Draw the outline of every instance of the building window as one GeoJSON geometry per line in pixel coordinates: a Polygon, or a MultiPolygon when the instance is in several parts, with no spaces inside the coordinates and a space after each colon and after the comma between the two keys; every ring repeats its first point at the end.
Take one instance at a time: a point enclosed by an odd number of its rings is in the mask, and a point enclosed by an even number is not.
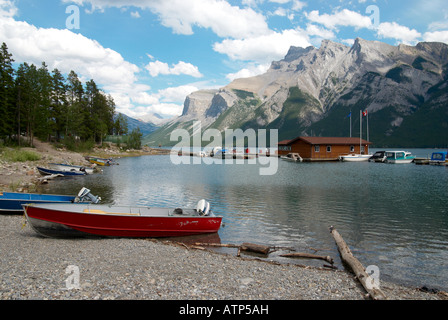
{"type": "Polygon", "coordinates": [[[314,148],[315,152],[320,152],[320,145],[315,145],[314,148]]]}
{"type": "Polygon", "coordinates": [[[279,150],[282,151],[291,151],[291,146],[279,146],[279,150]]]}
{"type": "Polygon", "coordinates": [[[328,153],[331,153],[332,146],[331,145],[327,145],[326,150],[328,153]]]}
{"type": "Polygon", "coordinates": [[[354,145],[351,145],[350,148],[350,152],[355,152],[355,148],[354,145]]]}

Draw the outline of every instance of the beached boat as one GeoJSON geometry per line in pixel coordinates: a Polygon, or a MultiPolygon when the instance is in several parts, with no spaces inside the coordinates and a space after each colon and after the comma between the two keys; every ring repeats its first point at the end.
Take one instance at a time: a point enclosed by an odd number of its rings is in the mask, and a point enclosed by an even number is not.
{"type": "Polygon", "coordinates": [[[368,161],[372,156],[373,155],[355,154],[351,154],[347,155],[344,155],[340,156],[340,159],[345,162],[361,162],[368,161]]]}
{"type": "Polygon", "coordinates": [[[59,163],[49,163],[49,164],[54,170],[61,171],[69,171],[80,172],[84,172],[88,174],[92,174],[94,173],[94,169],[89,167],[72,165],[59,163]]]}
{"type": "Polygon", "coordinates": [[[409,163],[413,162],[416,157],[411,154],[410,152],[404,151],[387,151],[386,154],[386,163],[401,164],[409,163]]]}
{"type": "Polygon", "coordinates": [[[97,165],[104,166],[108,166],[116,164],[118,164],[119,163],[115,163],[112,158],[107,159],[103,158],[96,157],[90,156],[86,156],[85,159],[90,162],[97,165]]]}
{"type": "Polygon", "coordinates": [[[448,167],[448,152],[442,151],[444,152],[436,152],[432,153],[431,158],[432,159],[428,162],[432,165],[447,165],[448,167]]]}
{"type": "Polygon", "coordinates": [[[86,172],[76,171],[65,171],[55,170],[39,167],[37,167],[38,170],[40,174],[44,176],[49,175],[54,175],[71,176],[75,176],[86,175],[86,172]]]}
{"type": "Polygon", "coordinates": [[[119,237],[166,237],[183,236],[212,233],[218,232],[223,218],[216,216],[210,211],[210,205],[206,200],[200,200],[196,209],[192,209],[121,206],[73,204],[29,204],[23,205],[27,220],[35,231],[45,236],[54,237],[102,236],[119,237]]]}
{"type": "Polygon", "coordinates": [[[100,198],[92,195],[89,189],[83,187],[77,196],[61,195],[40,194],[30,193],[1,192],[0,193],[0,212],[23,212],[22,204],[35,203],[78,203],[76,202],[85,203],[98,203],[100,200],[100,198]]]}
{"type": "Polygon", "coordinates": [[[303,162],[303,158],[297,153],[290,153],[285,156],[282,156],[281,159],[286,161],[297,162],[303,162]]]}
{"type": "Polygon", "coordinates": [[[385,162],[386,158],[386,151],[378,151],[374,153],[369,160],[371,162],[378,162],[382,163],[385,162]]]}

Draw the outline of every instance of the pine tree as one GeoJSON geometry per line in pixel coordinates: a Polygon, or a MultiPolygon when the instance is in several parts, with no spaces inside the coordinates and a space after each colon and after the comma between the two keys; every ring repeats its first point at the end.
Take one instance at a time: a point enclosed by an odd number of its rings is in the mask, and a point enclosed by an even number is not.
{"type": "Polygon", "coordinates": [[[65,79],[61,73],[58,69],[53,69],[53,74],[51,78],[52,82],[51,101],[51,116],[54,121],[54,131],[58,140],[59,141],[67,126],[67,122],[68,120],[66,116],[68,110],[66,94],[67,87],[65,83],[65,79]]]}
{"type": "Polygon", "coordinates": [[[14,122],[15,105],[14,90],[14,71],[12,64],[14,61],[11,54],[8,51],[7,45],[3,43],[0,49],[0,115],[1,113],[0,122],[0,138],[4,138],[9,137],[13,134],[14,122]]]}

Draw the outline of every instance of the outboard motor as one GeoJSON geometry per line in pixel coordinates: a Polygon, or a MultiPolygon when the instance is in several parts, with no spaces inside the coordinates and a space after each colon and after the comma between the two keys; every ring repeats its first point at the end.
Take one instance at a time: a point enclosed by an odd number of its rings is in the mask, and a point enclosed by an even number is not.
{"type": "Polygon", "coordinates": [[[75,199],[75,202],[84,202],[89,201],[92,203],[96,204],[100,202],[101,200],[101,198],[90,193],[90,190],[84,187],[80,190],[80,191],[75,199]]]}
{"type": "Polygon", "coordinates": [[[198,202],[196,210],[201,216],[205,216],[209,215],[210,207],[210,203],[203,199],[198,202]]]}

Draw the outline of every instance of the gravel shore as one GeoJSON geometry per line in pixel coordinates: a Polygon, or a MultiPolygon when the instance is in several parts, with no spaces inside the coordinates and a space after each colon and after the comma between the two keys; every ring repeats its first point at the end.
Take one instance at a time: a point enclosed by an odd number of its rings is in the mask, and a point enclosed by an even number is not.
{"type": "MultiPolygon", "coordinates": [[[[5,300],[184,300],[365,300],[365,292],[353,275],[345,271],[325,270],[294,265],[282,265],[251,259],[243,259],[232,255],[194,249],[164,240],[124,239],[111,238],[95,239],[55,239],[40,237],[28,224],[22,229],[23,215],[0,215],[0,299],[5,300]]],[[[439,300],[443,298],[440,294],[429,293],[388,283],[381,282],[381,288],[390,300],[439,300]]]]}

